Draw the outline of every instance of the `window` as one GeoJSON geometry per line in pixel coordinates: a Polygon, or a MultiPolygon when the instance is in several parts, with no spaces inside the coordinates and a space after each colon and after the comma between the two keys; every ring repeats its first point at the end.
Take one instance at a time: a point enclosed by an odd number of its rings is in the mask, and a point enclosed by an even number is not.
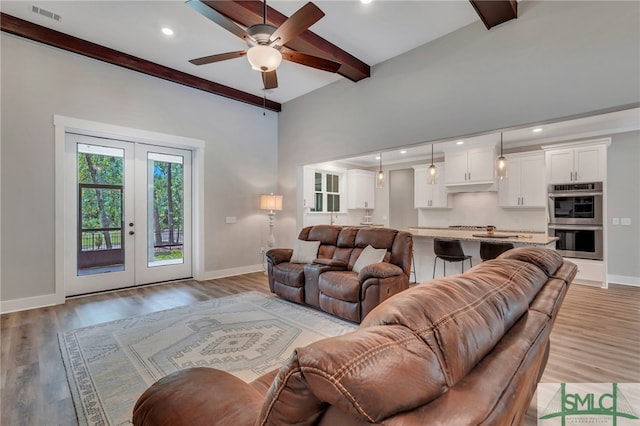
{"type": "Polygon", "coordinates": [[[316,171],[314,175],[314,186],[315,208],[311,209],[311,211],[318,212],[339,212],[341,195],[340,191],[342,179],[342,175],[334,172],[328,172],[316,171]]]}

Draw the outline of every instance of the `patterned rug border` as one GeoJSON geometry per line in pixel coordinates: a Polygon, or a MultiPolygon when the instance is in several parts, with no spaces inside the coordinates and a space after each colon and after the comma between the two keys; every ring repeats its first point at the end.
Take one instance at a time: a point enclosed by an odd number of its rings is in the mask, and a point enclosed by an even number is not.
{"type": "MultiPolygon", "coordinates": [[[[66,376],[79,425],[85,426],[94,425],[115,425],[130,424],[129,420],[125,422],[110,423],[107,408],[103,404],[91,373],[90,368],[81,347],[78,336],[95,331],[110,335],[112,329],[118,331],[131,330],[137,327],[144,327],[151,323],[162,320],[167,321],[198,312],[208,308],[218,308],[243,303],[255,304],[258,308],[260,302],[275,305],[286,311],[295,311],[304,316],[306,322],[317,322],[329,323],[342,331],[336,334],[341,334],[355,329],[357,325],[348,322],[314,309],[286,301],[276,296],[254,291],[207,300],[191,304],[79,328],[58,333],[59,348],[66,372],[66,376]]],[[[274,317],[297,325],[315,333],[328,337],[332,336],[321,329],[315,328],[310,324],[298,323],[277,309],[268,313],[274,317]]],[[[114,347],[113,351],[123,351],[114,347]]]]}

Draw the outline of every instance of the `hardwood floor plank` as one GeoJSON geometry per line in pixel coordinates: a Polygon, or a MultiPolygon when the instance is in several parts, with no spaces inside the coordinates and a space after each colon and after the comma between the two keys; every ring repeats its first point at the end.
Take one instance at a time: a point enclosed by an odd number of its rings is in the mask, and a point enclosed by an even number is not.
{"type": "MultiPolygon", "coordinates": [[[[1,406],[0,425],[76,425],[75,413],[58,344],[57,333],[104,322],[139,315],[248,291],[269,292],[266,275],[261,272],[206,281],[186,280],[92,295],[69,298],[64,305],[0,315],[0,359],[1,369],[0,400],[1,406]]],[[[606,289],[573,284],[570,288],[558,316],[551,335],[551,350],[548,363],[541,381],[551,383],[568,382],[640,382],[640,359],[637,349],[640,345],[640,287],[616,286],[606,289]]],[[[525,420],[527,426],[536,424],[536,401],[534,396],[525,420]]]]}

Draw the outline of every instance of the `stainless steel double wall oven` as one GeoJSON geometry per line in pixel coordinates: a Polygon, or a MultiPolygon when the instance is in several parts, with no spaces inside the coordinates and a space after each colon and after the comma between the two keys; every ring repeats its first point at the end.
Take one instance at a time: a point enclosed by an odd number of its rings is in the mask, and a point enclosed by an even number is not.
{"type": "Polygon", "coordinates": [[[556,248],[563,256],[588,259],[603,259],[603,182],[598,182],[585,183],[552,184],[548,186],[549,217],[549,235],[560,238],[556,244],[556,248]]]}

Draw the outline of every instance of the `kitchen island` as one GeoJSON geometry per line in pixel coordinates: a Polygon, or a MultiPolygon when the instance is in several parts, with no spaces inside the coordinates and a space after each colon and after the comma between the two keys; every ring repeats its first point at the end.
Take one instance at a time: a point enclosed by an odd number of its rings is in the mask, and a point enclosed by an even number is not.
{"type": "MultiPolygon", "coordinates": [[[[418,282],[428,281],[432,278],[435,255],[433,249],[433,240],[436,238],[457,239],[461,241],[465,254],[473,255],[472,262],[475,266],[480,263],[480,242],[501,243],[512,243],[516,247],[532,245],[554,249],[558,237],[550,237],[544,232],[513,230],[496,230],[493,235],[488,235],[484,227],[463,227],[466,229],[459,229],[431,227],[411,227],[405,230],[414,235],[414,264],[415,276],[409,277],[418,282]]],[[[461,262],[447,263],[447,276],[461,272],[461,262]]],[[[438,260],[436,267],[436,278],[443,276],[443,260],[438,260]]],[[[469,264],[465,261],[465,270],[469,269],[469,264]]]]}

